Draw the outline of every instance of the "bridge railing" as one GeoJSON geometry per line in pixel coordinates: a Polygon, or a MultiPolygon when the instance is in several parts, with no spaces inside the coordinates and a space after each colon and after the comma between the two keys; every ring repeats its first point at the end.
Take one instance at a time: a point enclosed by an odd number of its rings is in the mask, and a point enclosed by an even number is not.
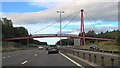
{"type": "MultiPolygon", "coordinates": [[[[107,50],[99,49],[101,50],[97,50],[96,52],[100,52],[113,54],[120,54],[120,51],[107,50]]],[[[92,51],[94,50],[86,49],[79,48],[75,48],[73,49],[80,50],[84,50],[88,51],[92,51]]]]}
{"type": "Polygon", "coordinates": [[[76,34],[34,34],[31,36],[79,36],[76,34]]]}
{"type": "Polygon", "coordinates": [[[119,61],[120,62],[119,58],[120,60],[120,56],[118,55],[104,53],[89,51],[79,50],[68,48],[61,48],[61,50],[60,48],[61,52],[69,56],[72,55],[82,59],[90,63],[97,64],[95,65],[102,66],[112,66],[110,67],[115,66],[119,66],[120,65],[119,61]]]}

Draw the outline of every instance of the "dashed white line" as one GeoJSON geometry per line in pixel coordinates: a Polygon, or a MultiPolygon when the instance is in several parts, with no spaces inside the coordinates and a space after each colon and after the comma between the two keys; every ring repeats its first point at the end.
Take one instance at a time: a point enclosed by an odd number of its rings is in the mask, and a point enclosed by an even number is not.
{"type": "Polygon", "coordinates": [[[37,56],[37,54],[34,55],[37,56]]]}
{"type": "Polygon", "coordinates": [[[2,57],[5,58],[7,57],[2,57]]]}
{"type": "Polygon", "coordinates": [[[80,67],[81,68],[85,68],[83,66],[71,59],[62,53],[60,53],[60,54],[69,60],[73,63],[80,67]]]}
{"type": "Polygon", "coordinates": [[[9,58],[11,56],[6,56],[8,57],[2,57],[5,58],[9,58]]]}
{"type": "Polygon", "coordinates": [[[10,57],[9,55],[8,57],[10,57]]]}
{"type": "Polygon", "coordinates": [[[23,62],[20,64],[24,64],[27,63],[27,60],[23,62]]]}

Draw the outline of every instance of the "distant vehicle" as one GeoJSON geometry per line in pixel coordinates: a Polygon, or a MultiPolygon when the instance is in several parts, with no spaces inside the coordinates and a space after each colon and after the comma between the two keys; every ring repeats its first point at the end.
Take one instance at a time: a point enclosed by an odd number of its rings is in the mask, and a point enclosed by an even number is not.
{"type": "Polygon", "coordinates": [[[67,48],[72,48],[72,46],[68,45],[67,48]]]}
{"type": "Polygon", "coordinates": [[[90,50],[95,51],[99,51],[100,48],[96,45],[90,45],[90,48],[89,46],[90,50]]]}
{"type": "Polygon", "coordinates": [[[45,49],[48,50],[49,46],[46,46],[45,49]]]}
{"type": "Polygon", "coordinates": [[[38,48],[39,50],[43,50],[45,48],[43,46],[39,46],[38,48]]]}
{"type": "Polygon", "coordinates": [[[59,53],[59,50],[57,46],[55,45],[49,45],[48,52],[48,54],[53,53],[59,53]]]}

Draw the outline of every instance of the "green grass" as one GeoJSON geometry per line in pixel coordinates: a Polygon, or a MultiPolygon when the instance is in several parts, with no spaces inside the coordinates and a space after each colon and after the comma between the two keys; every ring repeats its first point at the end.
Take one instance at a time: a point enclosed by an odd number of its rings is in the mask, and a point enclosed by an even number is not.
{"type": "Polygon", "coordinates": [[[76,48],[87,49],[90,47],[88,46],[83,46],[77,45],[73,47],[76,48]]]}
{"type": "Polygon", "coordinates": [[[120,48],[120,46],[116,45],[115,42],[99,42],[98,45],[101,49],[106,50],[113,50],[118,51],[120,48]]]}
{"type": "Polygon", "coordinates": [[[2,52],[6,52],[15,51],[20,50],[18,48],[11,46],[7,47],[3,47],[2,49],[2,52]]]}
{"type": "Polygon", "coordinates": [[[37,47],[29,46],[24,46],[24,45],[21,47],[9,46],[5,46],[1,48],[2,50],[0,51],[5,52],[9,52],[13,51],[24,50],[36,48],[37,47]]]}
{"type": "MultiPolygon", "coordinates": [[[[115,44],[117,43],[114,42],[98,42],[93,44],[99,45],[97,46],[101,48],[99,49],[108,50],[119,51],[120,47],[120,44],[119,46],[115,44]]],[[[88,44],[85,46],[81,46],[77,45],[79,46],[74,46],[74,48],[89,49],[89,45],[92,45],[90,44],[92,43],[88,44]]]]}

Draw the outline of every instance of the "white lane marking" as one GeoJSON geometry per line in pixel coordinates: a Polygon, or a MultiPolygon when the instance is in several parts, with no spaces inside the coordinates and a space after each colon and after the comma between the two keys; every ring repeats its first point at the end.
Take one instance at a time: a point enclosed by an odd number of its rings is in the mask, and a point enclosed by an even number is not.
{"type": "Polygon", "coordinates": [[[10,57],[9,55],[8,57],[10,57]]]}
{"type": "Polygon", "coordinates": [[[60,54],[69,60],[73,63],[82,68],[85,68],[83,66],[71,59],[62,53],[60,53],[60,54]]]}
{"type": "Polygon", "coordinates": [[[7,57],[2,57],[5,58],[7,57]]]}
{"type": "Polygon", "coordinates": [[[37,54],[34,55],[37,56],[37,54]]]}
{"type": "Polygon", "coordinates": [[[26,61],[25,61],[20,64],[24,64],[28,62],[26,61]]]}

